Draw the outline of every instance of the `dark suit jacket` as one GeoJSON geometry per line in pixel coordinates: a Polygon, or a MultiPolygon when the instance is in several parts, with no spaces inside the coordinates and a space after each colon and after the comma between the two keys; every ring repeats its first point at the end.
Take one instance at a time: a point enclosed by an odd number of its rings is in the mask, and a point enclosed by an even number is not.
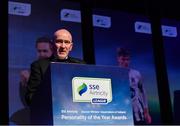
{"type": "Polygon", "coordinates": [[[31,64],[31,72],[30,77],[28,82],[27,91],[26,95],[25,96],[26,101],[29,106],[32,100],[32,98],[34,94],[37,90],[42,81],[45,74],[48,69],[48,68],[50,64],[50,62],[57,62],[72,63],[85,64],[85,62],[81,60],[76,58],[68,57],[67,59],[63,60],[61,60],[56,57],[52,56],[52,57],[45,59],[41,59],[36,61],[31,64]]]}

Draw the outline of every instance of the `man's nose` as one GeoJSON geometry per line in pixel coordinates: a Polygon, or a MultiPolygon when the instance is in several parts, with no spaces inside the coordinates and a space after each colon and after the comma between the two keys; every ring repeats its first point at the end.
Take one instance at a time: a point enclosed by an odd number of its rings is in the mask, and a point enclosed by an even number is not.
{"type": "Polygon", "coordinates": [[[45,54],[46,53],[40,53],[40,55],[42,58],[45,54]]]}
{"type": "Polygon", "coordinates": [[[65,44],[64,41],[61,45],[61,47],[65,48],[65,44]]]}

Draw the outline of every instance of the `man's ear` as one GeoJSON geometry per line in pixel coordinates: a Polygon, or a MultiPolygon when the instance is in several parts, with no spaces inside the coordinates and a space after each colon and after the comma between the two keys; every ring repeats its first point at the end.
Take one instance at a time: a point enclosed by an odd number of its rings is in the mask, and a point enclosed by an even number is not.
{"type": "Polygon", "coordinates": [[[71,43],[70,50],[71,51],[73,47],[73,43],[71,43]]]}

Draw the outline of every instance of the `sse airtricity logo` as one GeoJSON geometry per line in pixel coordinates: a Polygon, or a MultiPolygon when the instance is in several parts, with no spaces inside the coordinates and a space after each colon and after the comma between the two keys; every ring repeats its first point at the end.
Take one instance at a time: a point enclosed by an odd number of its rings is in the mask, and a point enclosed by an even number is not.
{"type": "Polygon", "coordinates": [[[82,77],[74,77],[72,80],[72,86],[73,102],[89,102],[93,104],[106,104],[112,101],[112,92],[111,83],[111,79],[107,78],[100,78],[82,77]]]}
{"type": "Polygon", "coordinates": [[[77,92],[78,92],[80,96],[83,96],[81,95],[87,91],[87,86],[84,82],[82,85],[78,87],[77,92]]]}

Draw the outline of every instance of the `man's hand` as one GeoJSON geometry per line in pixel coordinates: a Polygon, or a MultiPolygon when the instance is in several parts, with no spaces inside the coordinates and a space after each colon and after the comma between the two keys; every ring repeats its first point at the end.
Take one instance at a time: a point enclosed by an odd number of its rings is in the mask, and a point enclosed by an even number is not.
{"type": "Polygon", "coordinates": [[[149,113],[148,108],[145,108],[144,110],[144,114],[145,120],[147,124],[150,124],[152,121],[151,117],[149,113]]]}
{"type": "Polygon", "coordinates": [[[22,70],[20,73],[20,78],[21,80],[20,81],[22,86],[25,87],[27,86],[27,83],[29,79],[30,73],[28,70],[22,70]]]}

